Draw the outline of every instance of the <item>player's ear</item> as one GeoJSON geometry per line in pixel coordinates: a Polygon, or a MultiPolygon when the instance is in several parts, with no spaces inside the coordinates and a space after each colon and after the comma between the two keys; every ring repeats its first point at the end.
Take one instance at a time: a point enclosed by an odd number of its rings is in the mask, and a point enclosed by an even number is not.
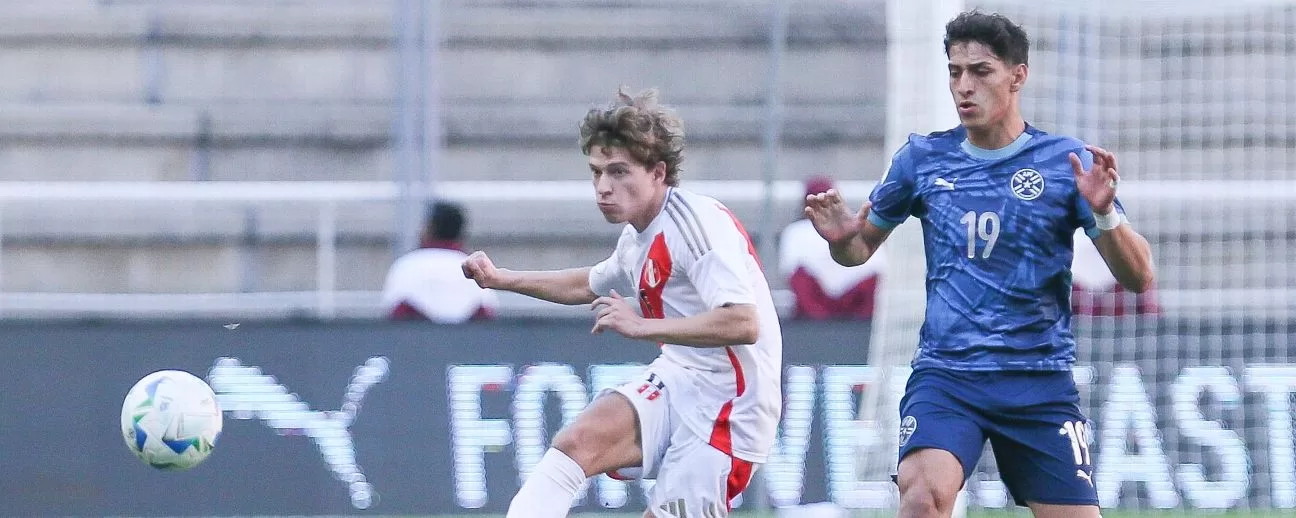
{"type": "Polygon", "coordinates": [[[1011,73],[1012,77],[1010,84],[1010,91],[1015,92],[1020,91],[1025,84],[1029,73],[1029,67],[1025,64],[1018,64],[1014,66],[1013,65],[1011,73]]]}
{"type": "Polygon", "coordinates": [[[654,180],[659,180],[664,183],[666,178],[667,168],[665,161],[657,161],[649,171],[654,180]]]}

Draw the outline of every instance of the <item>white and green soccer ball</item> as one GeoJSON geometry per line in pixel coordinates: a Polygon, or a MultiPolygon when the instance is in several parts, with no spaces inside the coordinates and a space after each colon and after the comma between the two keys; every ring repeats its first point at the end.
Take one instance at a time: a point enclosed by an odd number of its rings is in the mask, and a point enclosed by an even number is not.
{"type": "Polygon", "coordinates": [[[122,433],[128,447],[145,463],[155,468],[174,471],[187,470],[201,463],[212,452],[223,425],[222,414],[213,391],[203,380],[187,372],[175,370],[163,370],[145,376],[130,389],[124,401],[121,417],[122,433]]]}

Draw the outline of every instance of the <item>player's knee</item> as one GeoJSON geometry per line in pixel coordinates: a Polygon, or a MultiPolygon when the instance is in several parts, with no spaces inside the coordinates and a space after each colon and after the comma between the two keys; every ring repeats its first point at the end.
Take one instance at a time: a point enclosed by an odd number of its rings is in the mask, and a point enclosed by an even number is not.
{"type": "Polygon", "coordinates": [[[901,501],[900,517],[913,518],[942,517],[949,516],[953,509],[957,495],[957,490],[952,492],[943,489],[931,479],[920,475],[900,485],[901,501]]]}
{"type": "Polygon", "coordinates": [[[564,453],[588,471],[601,472],[604,468],[620,464],[615,459],[622,443],[626,440],[622,434],[597,422],[576,422],[564,428],[556,434],[551,444],[552,447],[564,453]]]}
{"type": "Polygon", "coordinates": [[[899,516],[907,518],[933,518],[950,516],[954,503],[954,498],[943,495],[937,491],[925,487],[918,490],[913,490],[902,493],[900,511],[899,516]]]}
{"type": "Polygon", "coordinates": [[[600,466],[606,462],[617,464],[628,454],[638,455],[637,418],[633,407],[624,396],[617,393],[595,400],[579,417],[556,434],[551,446],[561,451],[585,467],[600,466]]]}
{"type": "Polygon", "coordinates": [[[585,453],[596,445],[596,431],[579,423],[574,423],[558,431],[551,443],[551,447],[560,451],[583,465],[581,459],[589,454],[585,453]]]}

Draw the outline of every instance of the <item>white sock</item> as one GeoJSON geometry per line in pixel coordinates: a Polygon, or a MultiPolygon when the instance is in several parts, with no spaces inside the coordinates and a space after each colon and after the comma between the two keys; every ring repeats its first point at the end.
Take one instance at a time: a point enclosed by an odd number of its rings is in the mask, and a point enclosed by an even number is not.
{"type": "Polygon", "coordinates": [[[561,518],[566,517],[579,491],[586,480],[583,469],[573,460],[564,453],[551,447],[535,467],[511,502],[506,518],[561,518]]]}

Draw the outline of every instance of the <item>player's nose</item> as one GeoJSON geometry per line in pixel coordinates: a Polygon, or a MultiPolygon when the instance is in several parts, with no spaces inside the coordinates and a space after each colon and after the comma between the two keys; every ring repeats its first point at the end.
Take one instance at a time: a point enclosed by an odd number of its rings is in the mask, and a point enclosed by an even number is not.
{"type": "Polygon", "coordinates": [[[960,96],[960,100],[970,97],[974,91],[974,82],[966,73],[956,78],[953,83],[953,89],[960,96]]]}
{"type": "Polygon", "coordinates": [[[612,190],[612,182],[608,177],[608,175],[597,175],[594,180],[594,187],[597,194],[601,196],[610,194],[612,190]]]}

